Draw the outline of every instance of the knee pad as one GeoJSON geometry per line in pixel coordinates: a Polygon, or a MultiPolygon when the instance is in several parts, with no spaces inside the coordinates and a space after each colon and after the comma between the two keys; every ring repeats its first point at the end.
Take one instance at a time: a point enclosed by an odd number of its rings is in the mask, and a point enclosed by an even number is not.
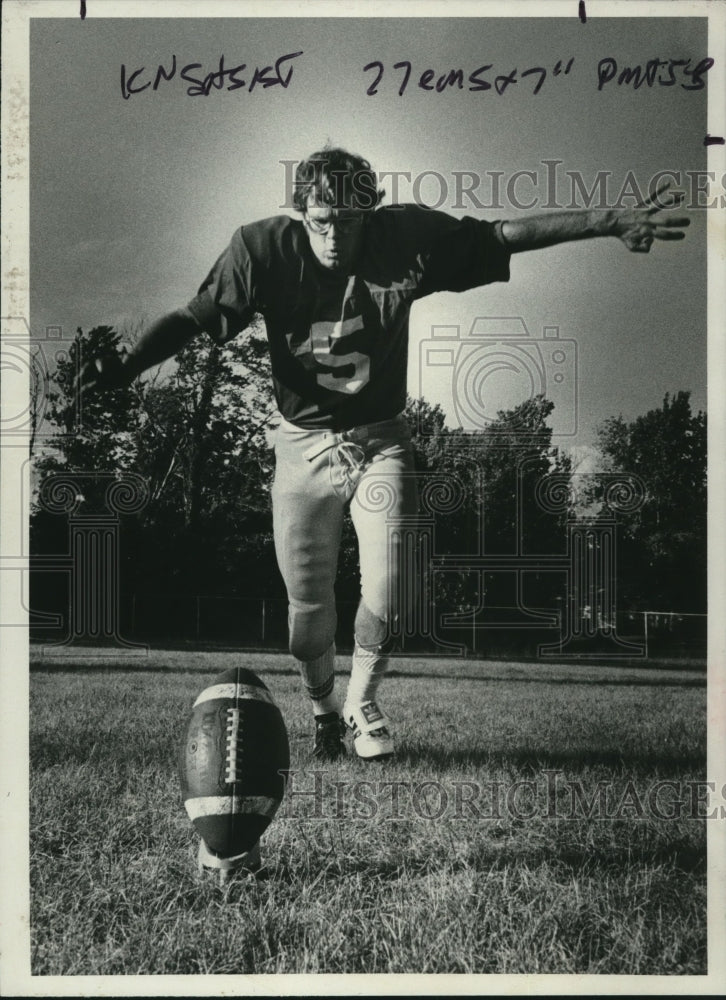
{"type": "Polygon", "coordinates": [[[334,603],[324,604],[311,604],[290,601],[288,617],[289,633],[289,650],[294,658],[303,662],[307,662],[317,659],[329,648],[334,641],[337,623],[334,603]]]}
{"type": "Polygon", "coordinates": [[[392,632],[390,621],[379,617],[372,612],[362,600],[355,618],[355,640],[360,647],[367,651],[385,654],[391,650],[395,642],[392,632]]]}

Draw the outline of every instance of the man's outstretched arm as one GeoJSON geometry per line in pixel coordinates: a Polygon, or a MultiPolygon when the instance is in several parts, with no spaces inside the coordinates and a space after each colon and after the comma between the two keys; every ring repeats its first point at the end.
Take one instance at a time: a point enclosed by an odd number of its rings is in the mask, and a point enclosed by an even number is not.
{"type": "Polygon", "coordinates": [[[641,204],[631,208],[563,211],[503,222],[501,229],[503,241],[512,253],[542,248],[565,242],[604,236],[616,236],[633,252],[648,253],[654,240],[679,240],[685,237],[684,229],[691,223],[686,215],[673,215],[669,210],[680,206],[683,196],[681,192],[670,192],[666,183],[641,204]]]}
{"type": "Polygon", "coordinates": [[[145,370],[159,364],[177,354],[192,338],[200,333],[200,328],[188,309],[183,308],[165,314],[147,327],[130,352],[119,354],[110,354],[90,359],[83,367],[79,380],[80,392],[117,389],[128,385],[145,370]]]}

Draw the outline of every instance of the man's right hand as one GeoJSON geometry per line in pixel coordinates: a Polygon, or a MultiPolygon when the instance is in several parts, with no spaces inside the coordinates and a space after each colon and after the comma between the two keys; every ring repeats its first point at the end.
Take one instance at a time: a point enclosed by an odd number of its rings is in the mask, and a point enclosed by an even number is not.
{"type": "Polygon", "coordinates": [[[82,400],[84,395],[128,387],[136,377],[151,367],[160,364],[178,353],[190,340],[201,332],[196,321],[188,309],[184,308],[165,314],[149,326],[134,345],[131,354],[124,349],[119,353],[107,352],[92,358],[83,365],[75,386],[77,398],[82,400]]]}
{"type": "Polygon", "coordinates": [[[85,362],[75,382],[75,392],[81,400],[88,394],[99,392],[104,392],[127,387],[133,380],[135,373],[126,353],[107,352],[85,362]]]}

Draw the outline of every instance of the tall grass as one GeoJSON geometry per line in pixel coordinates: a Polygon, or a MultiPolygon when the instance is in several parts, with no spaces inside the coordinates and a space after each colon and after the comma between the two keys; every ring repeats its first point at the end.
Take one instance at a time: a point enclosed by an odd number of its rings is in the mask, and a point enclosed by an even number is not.
{"type": "Polygon", "coordinates": [[[396,722],[398,756],[385,764],[368,764],[353,757],[315,777],[310,759],[311,719],[289,659],[274,655],[156,652],[135,669],[112,667],[103,659],[36,663],[31,678],[31,937],[33,974],[334,973],[552,973],[703,974],[706,970],[705,823],[689,813],[668,820],[636,805],[659,780],[672,779],[680,790],[705,776],[705,690],[703,674],[676,671],[398,659],[381,692],[384,705],[396,722]],[[271,688],[289,727],[293,771],[286,802],[262,841],[269,877],[260,880],[238,877],[222,888],[214,876],[199,878],[194,865],[195,835],[180,803],[175,761],[187,714],[197,693],[215,674],[238,662],[257,671],[271,688]],[[613,809],[599,817],[571,804],[575,784],[590,799],[606,787],[613,809]]]}

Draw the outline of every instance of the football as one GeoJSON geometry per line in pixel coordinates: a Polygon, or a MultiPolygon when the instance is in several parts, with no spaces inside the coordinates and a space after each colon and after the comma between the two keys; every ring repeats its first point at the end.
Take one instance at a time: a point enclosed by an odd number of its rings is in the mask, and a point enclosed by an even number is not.
{"type": "Polygon", "coordinates": [[[199,694],[194,704],[187,726],[179,764],[183,803],[191,822],[211,853],[220,858],[238,857],[252,849],[271,822],[283,798],[285,783],[285,772],[289,767],[289,745],[284,720],[267,687],[252,671],[239,667],[219,676],[199,694]]]}

